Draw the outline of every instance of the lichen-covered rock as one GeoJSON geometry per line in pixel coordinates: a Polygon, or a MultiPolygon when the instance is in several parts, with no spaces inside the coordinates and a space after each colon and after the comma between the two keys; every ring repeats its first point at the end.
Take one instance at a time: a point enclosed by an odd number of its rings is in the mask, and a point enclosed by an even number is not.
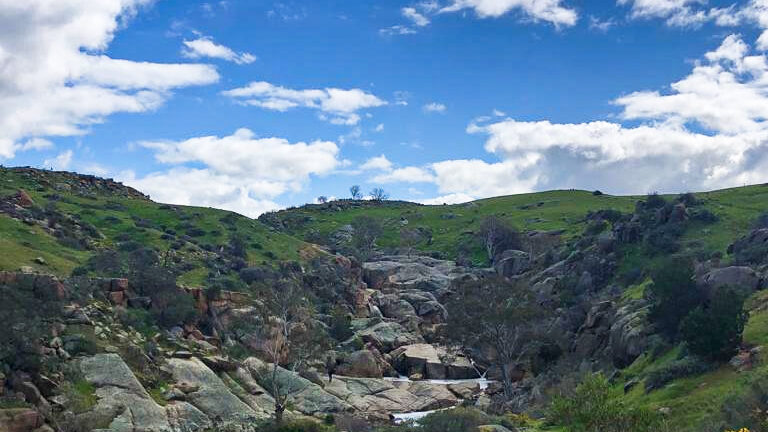
{"type": "Polygon", "coordinates": [[[704,286],[708,296],[711,296],[717,288],[728,286],[737,290],[744,295],[749,295],[761,287],[761,280],[760,276],[754,269],[744,266],[731,266],[722,268],[715,269],[707,273],[700,278],[699,283],[704,286]]]}
{"type": "Polygon", "coordinates": [[[342,364],[338,367],[336,372],[341,375],[355,377],[382,378],[382,370],[378,360],[374,354],[368,350],[358,350],[344,357],[342,364]]]}
{"type": "Polygon", "coordinates": [[[356,332],[356,335],[361,338],[364,343],[370,343],[382,353],[387,353],[401,346],[422,342],[421,337],[409,331],[397,322],[381,322],[368,328],[356,332]]]}
{"type": "Polygon", "coordinates": [[[197,387],[196,391],[187,393],[186,398],[188,402],[211,419],[220,419],[223,423],[236,424],[244,424],[268,417],[267,410],[272,407],[264,407],[263,411],[257,412],[233,394],[224,382],[210,369],[201,361],[196,358],[186,359],[173,358],[168,361],[168,366],[176,383],[187,383],[197,387]]]}
{"type": "Polygon", "coordinates": [[[525,252],[517,250],[506,250],[495,260],[494,267],[499,275],[505,277],[510,277],[518,275],[530,269],[532,264],[530,255],[525,252]]]}
{"type": "Polygon", "coordinates": [[[96,387],[96,395],[98,399],[97,410],[105,412],[120,412],[117,416],[113,418],[109,425],[110,430],[121,432],[151,431],[162,432],[171,430],[168,421],[165,409],[154,402],[127,365],[123,361],[117,354],[99,354],[94,356],[84,358],[79,362],[79,366],[86,380],[96,387]]]}

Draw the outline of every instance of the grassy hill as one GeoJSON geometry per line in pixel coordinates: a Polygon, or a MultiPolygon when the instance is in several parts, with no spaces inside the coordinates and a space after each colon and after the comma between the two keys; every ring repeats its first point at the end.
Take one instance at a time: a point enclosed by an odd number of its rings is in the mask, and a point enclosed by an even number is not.
{"type": "MultiPolygon", "coordinates": [[[[420,227],[432,232],[432,242],[417,245],[418,249],[454,259],[461,244],[472,244],[475,249],[473,257],[478,265],[488,264],[474,236],[484,218],[492,215],[504,219],[521,231],[561,231],[567,240],[580,237],[590,222],[586,214],[607,208],[630,214],[642,196],[609,196],[586,191],[564,190],[491,198],[465,204],[429,206],[397,201],[378,202],[345,200],[284,210],[255,220],[222,210],[155,203],[135,190],[109,180],[63,172],[55,172],[21,168],[0,168],[0,270],[14,270],[26,265],[40,271],[65,276],[86,263],[100,248],[122,249],[133,243],[170,253],[186,266],[178,281],[187,285],[204,285],[220,250],[238,235],[246,240],[248,265],[275,264],[284,260],[301,260],[319,252],[309,241],[323,240],[363,214],[380,220],[385,230],[377,242],[380,247],[399,247],[402,227],[420,227]]],[[[753,401],[768,395],[768,363],[761,352],[753,368],[738,372],[729,364],[691,377],[673,380],[659,389],[647,393],[641,383],[652,373],[664,368],[679,358],[680,346],[673,346],[641,356],[615,380],[616,392],[623,392],[624,385],[634,379],[640,383],[627,392],[624,400],[635,406],[671,410],[675,415],[671,420],[674,430],[692,431],[710,418],[719,420],[724,406],[736,414],[747,412],[753,401]]],[[[700,203],[697,208],[711,211],[718,219],[709,223],[691,221],[680,239],[685,250],[721,253],[728,261],[727,246],[749,231],[756,217],[768,211],[768,185],[757,185],[695,194],[700,203]]],[[[750,318],[743,335],[747,346],[762,347],[768,345],[768,295],[763,291],[755,293],[748,303],[750,318]]],[[[621,250],[620,267],[648,267],[665,255],[648,256],[635,246],[621,250]]],[[[625,288],[623,300],[642,298],[650,280],[644,279],[625,288]]]]}
{"type": "Polygon", "coordinates": [[[30,212],[56,212],[63,228],[41,226],[33,221],[26,222],[0,211],[0,270],[14,270],[24,266],[59,275],[69,275],[74,268],[85,263],[97,248],[118,248],[121,243],[134,242],[163,251],[172,250],[187,263],[189,270],[179,278],[181,283],[198,284],[203,282],[208,272],[205,263],[206,259],[236,234],[247,240],[248,263],[257,263],[299,259],[307,244],[289,235],[275,232],[257,221],[231,212],[208,208],[166,205],[154,202],[137,191],[112,181],[68,173],[19,168],[1,168],[0,173],[0,201],[8,202],[22,190],[31,200],[30,212]],[[88,232],[88,248],[66,235],[67,226],[74,227],[72,236],[83,231],[88,232]]]}
{"type": "MultiPolygon", "coordinates": [[[[560,190],[483,199],[465,204],[429,206],[405,202],[338,201],[326,204],[308,205],[264,215],[259,219],[295,237],[311,240],[326,237],[363,215],[381,219],[385,231],[376,243],[382,247],[397,247],[400,243],[400,231],[402,227],[422,227],[430,230],[433,236],[432,244],[418,244],[417,249],[424,251],[435,251],[448,258],[455,258],[458,246],[462,243],[472,242],[473,234],[478,231],[483,218],[493,215],[506,220],[521,232],[561,230],[566,238],[572,238],[582,233],[588,222],[586,216],[588,212],[609,209],[630,213],[641,196],[612,196],[577,190],[560,190]]],[[[768,210],[768,185],[757,185],[695,194],[702,202],[701,207],[713,212],[719,219],[715,224],[692,224],[682,239],[686,245],[707,250],[725,252],[731,242],[748,231],[750,225],[758,215],[768,210]]],[[[485,264],[483,255],[478,249],[474,255],[477,264],[485,264]]]]}

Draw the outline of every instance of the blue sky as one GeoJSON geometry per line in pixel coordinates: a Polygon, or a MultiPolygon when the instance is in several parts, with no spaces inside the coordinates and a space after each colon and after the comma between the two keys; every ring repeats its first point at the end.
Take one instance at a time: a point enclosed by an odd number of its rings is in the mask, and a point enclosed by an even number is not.
{"type": "Polygon", "coordinates": [[[249,1],[104,0],[96,3],[84,0],[0,0],[0,163],[65,169],[117,178],[165,202],[221,207],[254,216],[264,211],[314,201],[318,196],[345,197],[351,184],[360,184],[364,192],[382,186],[392,197],[430,203],[459,202],[490,196],[558,188],[600,189],[610,193],[680,192],[768,181],[768,123],[768,68],[764,54],[768,41],[768,0],[613,0],[249,1]]]}

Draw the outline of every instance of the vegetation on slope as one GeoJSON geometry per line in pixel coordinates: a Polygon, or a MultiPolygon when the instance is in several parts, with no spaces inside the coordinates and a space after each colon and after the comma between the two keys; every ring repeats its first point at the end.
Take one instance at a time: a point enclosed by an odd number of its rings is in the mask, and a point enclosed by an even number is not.
{"type": "Polygon", "coordinates": [[[168,205],[156,203],[132,189],[110,181],[68,173],[16,168],[0,168],[0,201],[9,201],[22,190],[33,202],[19,214],[0,213],[0,270],[15,270],[23,266],[30,266],[38,270],[67,277],[75,267],[81,266],[100,249],[118,249],[130,241],[160,252],[173,251],[189,268],[178,279],[183,284],[198,285],[203,283],[211,270],[207,262],[236,236],[244,238],[248,264],[274,263],[285,260],[297,260],[307,247],[305,243],[285,234],[277,233],[258,222],[232,212],[208,208],[168,205]],[[45,226],[35,223],[35,215],[45,215],[47,220],[58,219],[55,226],[45,226]]]}

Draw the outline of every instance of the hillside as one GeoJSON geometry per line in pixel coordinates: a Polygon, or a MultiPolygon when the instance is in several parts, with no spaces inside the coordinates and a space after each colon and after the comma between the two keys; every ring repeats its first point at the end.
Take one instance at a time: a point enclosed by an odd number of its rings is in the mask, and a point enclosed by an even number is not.
{"type": "Polygon", "coordinates": [[[173,251],[188,268],[179,277],[181,284],[198,285],[203,284],[211,268],[206,262],[236,234],[243,236],[247,244],[247,261],[251,263],[272,262],[298,259],[306,244],[288,235],[274,232],[258,222],[231,212],[208,208],[166,205],[154,202],[137,191],[110,180],[64,172],[54,172],[23,168],[0,168],[0,200],[8,210],[0,213],[0,270],[15,270],[24,265],[60,276],[69,276],[73,269],[86,263],[98,248],[119,248],[121,243],[134,242],[163,251],[173,251]],[[30,200],[22,206],[30,211],[23,218],[14,217],[14,206],[21,191],[30,200]],[[47,211],[56,217],[55,227],[41,223],[47,211]],[[40,265],[38,257],[46,264],[40,265]]]}
{"type": "MultiPolygon", "coordinates": [[[[349,224],[357,217],[364,215],[381,220],[384,230],[378,241],[379,247],[396,249],[401,244],[400,231],[403,227],[424,227],[432,234],[432,242],[419,244],[415,247],[422,252],[435,252],[448,259],[455,259],[459,244],[474,244],[473,259],[477,265],[488,264],[474,238],[484,217],[492,215],[504,219],[521,232],[540,231],[561,231],[565,238],[572,238],[581,234],[589,222],[587,213],[610,209],[628,213],[643,196],[613,196],[578,190],[562,190],[490,198],[463,204],[430,206],[404,202],[382,202],[342,200],[324,204],[307,205],[262,215],[259,220],[287,234],[317,242],[328,242],[328,236],[349,224]]],[[[719,219],[712,225],[694,224],[686,229],[684,239],[688,247],[725,252],[729,244],[749,230],[752,221],[768,208],[768,185],[756,185],[736,188],[696,193],[702,208],[713,212],[719,219]]],[[[665,199],[672,199],[675,195],[666,195],[665,199]]]]}
{"type": "Polygon", "coordinates": [[[82,432],[94,430],[196,432],[267,430],[280,406],[294,431],[417,432],[536,431],[581,432],[577,419],[639,421],[621,432],[668,431],[717,432],[749,426],[752,432],[768,430],[768,367],[763,350],[768,343],[768,185],[759,185],[694,194],[615,197],[586,191],[554,191],[494,198],[458,205],[427,206],[399,201],[339,201],[284,210],[254,220],[222,210],[155,203],[137,191],[108,179],[27,168],[0,168],[0,320],[14,330],[0,335],[0,428],[31,419],[55,430],[82,432]],[[576,414],[581,381],[587,383],[590,397],[602,400],[606,411],[576,414]],[[490,257],[486,245],[489,219],[506,235],[490,257]],[[684,333],[685,321],[698,313],[697,331],[684,333]],[[422,418],[419,424],[388,425],[391,419],[422,418]],[[736,331],[721,338],[701,338],[725,328],[736,331]],[[499,328],[509,339],[496,339],[483,328],[499,328]]]}

